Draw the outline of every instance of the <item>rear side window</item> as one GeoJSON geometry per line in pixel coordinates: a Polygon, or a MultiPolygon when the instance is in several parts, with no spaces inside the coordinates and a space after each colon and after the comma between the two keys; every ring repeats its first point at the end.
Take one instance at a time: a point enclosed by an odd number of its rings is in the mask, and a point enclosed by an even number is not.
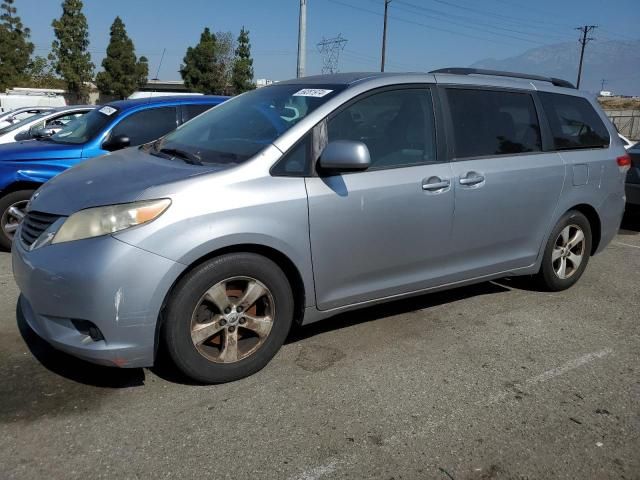
{"type": "Polygon", "coordinates": [[[447,95],[453,127],[455,154],[456,158],[503,155],[542,151],[542,147],[539,123],[533,99],[530,94],[517,92],[447,88],[447,95]]]}
{"type": "Polygon", "coordinates": [[[581,97],[551,93],[540,92],[539,95],[551,128],[555,149],[561,150],[608,147],[610,141],[609,134],[604,124],[588,100],[581,97]]]}
{"type": "Polygon", "coordinates": [[[211,104],[189,104],[183,106],[183,114],[185,122],[197,116],[215,106],[211,104]]]}
{"type": "Polygon", "coordinates": [[[175,129],[177,125],[176,120],[176,107],[162,107],[158,108],[148,109],[131,114],[115,126],[112,132],[111,136],[125,135],[129,137],[131,146],[135,146],[155,140],[175,129]]]}

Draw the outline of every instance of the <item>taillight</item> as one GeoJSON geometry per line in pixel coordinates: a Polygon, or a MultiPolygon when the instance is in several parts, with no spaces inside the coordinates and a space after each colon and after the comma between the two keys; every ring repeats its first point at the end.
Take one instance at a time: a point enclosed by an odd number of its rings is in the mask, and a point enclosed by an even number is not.
{"type": "Polygon", "coordinates": [[[628,168],[630,167],[632,163],[630,155],[627,152],[627,154],[617,157],[616,161],[619,167],[624,167],[628,168]]]}

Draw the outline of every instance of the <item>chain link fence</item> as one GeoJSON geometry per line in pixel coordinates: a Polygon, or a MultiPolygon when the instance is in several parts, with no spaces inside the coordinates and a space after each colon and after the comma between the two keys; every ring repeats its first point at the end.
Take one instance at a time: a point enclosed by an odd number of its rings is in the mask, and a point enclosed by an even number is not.
{"type": "Polygon", "coordinates": [[[605,110],[605,113],[616,127],[620,133],[631,140],[640,140],[640,110],[605,110]]]}

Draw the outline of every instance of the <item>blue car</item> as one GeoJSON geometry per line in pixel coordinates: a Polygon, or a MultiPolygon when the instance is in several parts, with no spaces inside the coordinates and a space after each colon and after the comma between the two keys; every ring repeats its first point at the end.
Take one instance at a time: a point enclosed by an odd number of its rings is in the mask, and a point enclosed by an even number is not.
{"type": "Polygon", "coordinates": [[[162,97],[117,101],[103,106],[75,120],[51,137],[8,144],[0,146],[0,247],[10,248],[14,234],[24,214],[24,210],[33,192],[41,185],[59,173],[85,160],[127,147],[140,145],[158,139],[190,119],[227,99],[227,96],[188,96],[162,97]]]}

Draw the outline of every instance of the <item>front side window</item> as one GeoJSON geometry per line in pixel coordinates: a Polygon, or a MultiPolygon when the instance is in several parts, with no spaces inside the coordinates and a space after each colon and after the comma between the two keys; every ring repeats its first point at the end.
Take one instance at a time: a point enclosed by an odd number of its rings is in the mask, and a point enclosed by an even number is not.
{"type": "Polygon", "coordinates": [[[363,142],[368,148],[371,159],[370,170],[431,163],[436,161],[435,125],[431,93],[429,89],[421,88],[411,88],[375,93],[355,102],[330,119],[327,126],[329,142],[337,140],[349,140],[363,142]]]}
{"type": "Polygon", "coordinates": [[[160,107],[158,108],[152,108],[133,113],[120,121],[113,129],[111,133],[111,137],[121,136],[119,135],[127,136],[130,140],[130,145],[135,146],[147,143],[157,139],[175,129],[177,125],[176,112],[176,107],[160,107]]]}
{"type": "Polygon", "coordinates": [[[103,107],[95,109],[71,121],[57,133],[48,139],[56,143],[73,144],[82,144],[91,140],[104,130],[107,125],[120,115],[121,112],[116,108],[108,105],[103,107]]]}
{"type": "Polygon", "coordinates": [[[73,112],[75,113],[65,114],[46,121],[46,127],[51,128],[60,128],[65,126],[75,119],[83,115],[88,112],[73,112]]]}
{"type": "Polygon", "coordinates": [[[201,164],[239,164],[254,156],[321,105],[345,88],[341,85],[320,85],[282,84],[256,89],[226,101],[188,122],[155,144],[151,153],[160,154],[168,152],[171,158],[189,158],[192,163],[201,164]]]}
{"type": "Polygon", "coordinates": [[[609,146],[610,136],[604,124],[590,103],[585,98],[554,93],[540,92],[539,95],[552,132],[555,150],[563,150],[593,148],[603,148],[609,146]]]}
{"type": "Polygon", "coordinates": [[[529,93],[473,89],[448,88],[447,93],[454,138],[455,158],[485,156],[508,155],[521,153],[542,151],[540,128],[533,98],[529,93]]]}

